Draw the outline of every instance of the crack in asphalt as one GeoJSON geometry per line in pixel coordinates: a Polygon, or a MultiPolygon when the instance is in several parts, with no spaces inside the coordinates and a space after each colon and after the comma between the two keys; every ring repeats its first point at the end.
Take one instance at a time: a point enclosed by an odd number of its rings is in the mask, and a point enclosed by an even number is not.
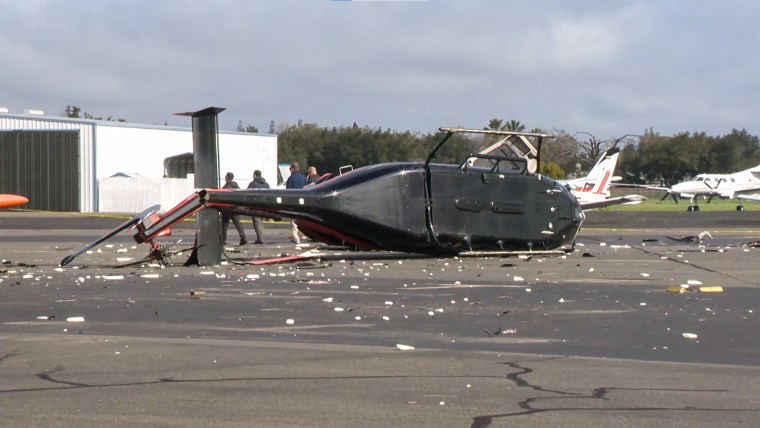
{"type": "Polygon", "coordinates": [[[470,375],[452,376],[426,375],[380,375],[358,376],[317,376],[311,377],[307,376],[295,377],[244,377],[209,379],[189,379],[161,378],[153,380],[117,383],[107,383],[99,384],[67,381],[57,378],[51,375],[64,371],[63,367],[56,367],[50,370],[35,374],[38,379],[61,386],[10,389],[0,390],[0,394],[53,391],[94,388],[107,388],[141,386],[169,384],[216,383],[250,381],[292,381],[315,380],[363,380],[386,379],[427,379],[431,378],[450,379],[469,379],[473,378],[492,379],[501,379],[501,375],[475,376],[470,375]]]}
{"type": "Polygon", "coordinates": [[[561,358],[561,357],[517,362],[506,362],[500,363],[508,366],[518,371],[508,373],[506,379],[510,380],[519,388],[529,388],[536,391],[558,395],[551,397],[540,397],[530,396],[517,403],[521,410],[509,413],[475,416],[470,428],[485,428],[490,426],[494,419],[521,416],[540,413],[577,411],[582,412],[635,411],[692,411],[711,412],[715,411],[724,412],[760,412],[758,408],[701,408],[688,406],[680,407],[612,407],[597,408],[581,407],[536,407],[541,403],[553,400],[598,400],[609,401],[612,393],[618,391],[665,392],[716,393],[721,393],[730,391],[723,389],[690,389],[668,388],[649,388],[599,387],[593,389],[590,394],[553,389],[531,383],[523,377],[535,371],[523,364],[533,362],[543,362],[561,358]]]}
{"type": "Polygon", "coordinates": [[[15,350],[4,355],[0,356],[0,364],[7,360],[17,356],[20,355],[21,355],[21,351],[15,350]]]}

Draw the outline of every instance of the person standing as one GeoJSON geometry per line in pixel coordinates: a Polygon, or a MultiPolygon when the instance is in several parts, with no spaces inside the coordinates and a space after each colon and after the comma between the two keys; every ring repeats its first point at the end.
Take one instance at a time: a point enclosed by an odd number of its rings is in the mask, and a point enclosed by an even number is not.
{"type": "MultiPolygon", "coordinates": [[[[261,170],[255,170],[253,174],[253,180],[248,185],[247,189],[269,189],[270,187],[266,180],[262,176],[261,170]]],[[[252,216],[253,225],[257,238],[254,244],[263,244],[263,222],[261,217],[257,216],[252,216]]]]}
{"type": "Polygon", "coordinates": [[[307,181],[309,185],[316,183],[319,178],[319,176],[316,167],[312,166],[307,169],[307,181]]]}
{"type": "MultiPolygon", "coordinates": [[[[236,228],[240,237],[239,245],[244,245],[248,242],[238,214],[229,213],[229,212],[222,211],[222,241],[224,245],[226,245],[227,237],[227,230],[231,219],[236,228]]],[[[222,189],[240,189],[239,185],[234,180],[234,173],[228,172],[225,176],[225,183],[222,189]]]]}
{"type": "MultiPolygon", "coordinates": [[[[306,186],[308,182],[306,177],[299,171],[300,167],[297,162],[292,162],[289,168],[291,174],[288,178],[286,182],[286,189],[301,189],[306,186]]],[[[300,237],[301,235],[295,222],[296,221],[291,221],[292,238],[292,242],[300,245],[300,237]]]]}

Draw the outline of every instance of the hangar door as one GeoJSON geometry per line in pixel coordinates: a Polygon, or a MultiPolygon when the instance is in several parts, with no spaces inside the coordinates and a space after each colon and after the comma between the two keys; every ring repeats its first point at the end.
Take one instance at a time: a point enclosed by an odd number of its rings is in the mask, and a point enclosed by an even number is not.
{"type": "Polygon", "coordinates": [[[15,131],[0,131],[0,193],[8,193],[21,195],[29,198],[29,203],[19,207],[25,209],[56,211],[78,211],[80,198],[79,143],[79,131],[33,131],[17,130],[15,131]]]}

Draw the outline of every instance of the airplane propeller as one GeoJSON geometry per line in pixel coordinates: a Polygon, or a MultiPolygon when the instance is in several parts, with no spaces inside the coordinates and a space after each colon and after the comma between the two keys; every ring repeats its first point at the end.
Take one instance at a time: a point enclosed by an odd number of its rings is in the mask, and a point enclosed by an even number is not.
{"type": "Polygon", "coordinates": [[[676,195],[669,190],[668,189],[661,199],[661,201],[663,201],[669,196],[671,196],[676,204],[678,204],[678,198],[675,196],[676,195]]]}
{"type": "MultiPolygon", "coordinates": [[[[717,184],[716,183],[715,187],[711,186],[709,183],[705,182],[704,184],[706,184],[711,190],[716,191],[717,189],[724,180],[721,178],[719,178],[717,184]]],[[[707,203],[710,203],[715,194],[713,193],[714,194],[710,194],[709,199],[708,197],[707,203]]]]}

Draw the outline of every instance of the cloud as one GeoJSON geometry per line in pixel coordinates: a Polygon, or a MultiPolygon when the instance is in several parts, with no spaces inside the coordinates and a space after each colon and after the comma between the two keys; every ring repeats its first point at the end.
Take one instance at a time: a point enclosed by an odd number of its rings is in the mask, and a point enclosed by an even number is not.
{"type": "Polygon", "coordinates": [[[306,0],[221,1],[217,2],[120,0],[106,2],[33,0],[21,2],[0,0],[0,46],[5,84],[0,105],[17,112],[24,108],[41,108],[56,115],[71,103],[94,115],[121,117],[137,123],[165,123],[187,126],[187,120],[170,114],[214,105],[228,108],[220,118],[223,129],[233,129],[239,121],[266,129],[270,121],[293,124],[300,119],[326,126],[359,125],[430,132],[443,125],[484,126],[490,118],[518,119],[529,127],[588,131],[605,137],[640,131],[651,126],[665,133],[699,129],[710,133],[727,132],[732,127],[747,127],[750,132],[759,133],[753,114],[760,106],[753,94],[760,78],[760,62],[745,48],[760,43],[760,31],[753,21],[760,4],[730,0],[719,5],[698,0],[685,7],[679,2],[623,1],[515,1],[341,2],[306,0]]]}

